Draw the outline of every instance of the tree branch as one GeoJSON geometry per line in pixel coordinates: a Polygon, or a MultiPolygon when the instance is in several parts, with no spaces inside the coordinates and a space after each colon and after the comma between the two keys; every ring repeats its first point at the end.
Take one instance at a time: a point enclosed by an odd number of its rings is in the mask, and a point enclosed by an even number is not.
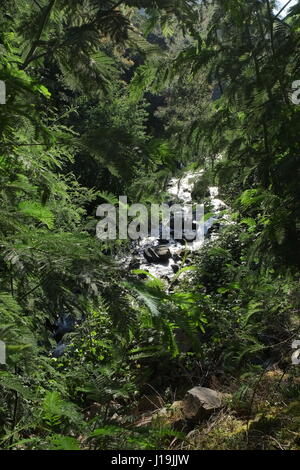
{"type": "Polygon", "coordinates": [[[123,3],[124,0],[121,0],[118,2],[109,9],[110,10],[105,11],[105,13],[112,11],[123,3]]]}
{"type": "Polygon", "coordinates": [[[47,22],[49,16],[53,7],[54,7],[56,0],[51,0],[47,7],[46,8],[43,14],[41,22],[36,39],[33,43],[22,66],[21,65],[21,69],[25,69],[33,59],[33,56],[37,47],[42,34],[47,22]]]}
{"type": "Polygon", "coordinates": [[[277,16],[274,16],[273,21],[279,16],[286,7],[290,4],[292,0],[290,0],[285,4],[286,5],[282,7],[280,11],[275,15],[277,16]]]}
{"type": "Polygon", "coordinates": [[[37,0],[33,0],[33,1],[42,11],[42,6],[39,4],[37,0]]]}

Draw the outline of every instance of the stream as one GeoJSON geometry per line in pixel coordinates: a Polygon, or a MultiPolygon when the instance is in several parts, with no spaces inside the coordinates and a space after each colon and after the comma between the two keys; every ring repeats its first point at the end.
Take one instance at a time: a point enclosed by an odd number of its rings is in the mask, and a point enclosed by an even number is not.
{"type": "MultiPolygon", "coordinates": [[[[208,201],[211,215],[204,223],[204,236],[200,240],[188,241],[186,239],[178,240],[171,237],[168,241],[153,237],[146,237],[138,241],[132,243],[132,248],[129,254],[117,259],[118,263],[128,270],[139,270],[144,271],[158,278],[166,280],[170,286],[172,282],[172,279],[179,270],[191,262],[187,253],[192,253],[201,249],[206,240],[217,236],[217,233],[224,223],[228,223],[228,216],[224,216],[222,212],[227,208],[226,204],[218,198],[218,187],[210,187],[208,201]]],[[[168,185],[167,192],[172,200],[182,206],[194,203],[192,196],[194,186],[202,177],[203,171],[196,172],[187,172],[182,178],[172,178],[168,185]]],[[[75,322],[69,315],[64,316],[60,316],[56,323],[52,336],[57,343],[56,347],[52,350],[51,355],[57,358],[63,355],[67,346],[64,340],[64,334],[74,331],[76,327],[75,322]]]]}
{"type": "MultiPolygon", "coordinates": [[[[158,278],[163,278],[170,282],[172,277],[183,265],[182,257],[186,250],[193,252],[198,251],[202,246],[205,240],[214,236],[214,227],[219,229],[220,225],[221,211],[227,208],[226,204],[218,198],[218,187],[209,187],[209,203],[211,207],[213,215],[204,222],[204,240],[196,240],[192,241],[171,239],[167,242],[153,237],[147,237],[143,239],[134,247],[132,256],[130,256],[130,262],[128,267],[132,269],[138,269],[146,271],[158,278]],[[148,253],[152,249],[160,251],[162,246],[164,248],[164,255],[159,259],[151,259],[148,253]],[[167,249],[169,251],[168,258],[165,254],[167,249]]],[[[199,181],[203,174],[202,170],[197,172],[189,172],[180,178],[172,178],[168,184],[167,193],[181,205],[193,203],[192,194],[195,183],[199,181]]]]}

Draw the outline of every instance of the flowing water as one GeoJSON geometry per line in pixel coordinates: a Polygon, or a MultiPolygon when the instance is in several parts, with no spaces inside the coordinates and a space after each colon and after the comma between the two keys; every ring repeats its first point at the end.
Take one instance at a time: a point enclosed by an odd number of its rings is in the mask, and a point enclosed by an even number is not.
{"type": "MultiPolygon", "coordinates": [[[[182,255],[187,250],[191,252],[198,251],[202,246],[206,238],[189,242],[187,241],[183,242],[171,239],[167,245],[172,256],[168,260],[156,262],[148,261],[145,256],[145,249],[152,247],[156,247],[160,245],[160,240],[153,237],[148,237],[139,241],[134,251],[134,256],[135,262],[139,269],[144,270],[157,277],[162,278],[171,279],[175,272],[182,267],[182,255]]],[[[181,178],[172,178],[169,183],[167,193],[179,202],[179,204],[193,204],[192,194],[195,183],[202,177],[204,171],[188,172],[181,178]]],[[[210,195],[209,200],[214,215],[204,222],[204,237],[208,236],[210,230],[215,223],[219,221],[219,212],[226,209],[226,205],[218,197],[218,187],[210,187],[209,190],[210,195]]]]}
{"type": "MultiPolygon", "coordinates": [[[[172,278],[179,269],[188,264],[188,252],[194,252],[200,249],[205,241],[205,237],[209,237],[209,232],[215,222],[219,222],[220,212],[227,207],[218,197],[218,187],[212,187],[208,189],[210,194],[209,200],[212,210],[213,216],[204,222],[204,239],[192,241],[179,241],[172,239],[168,242],[167,247],[171,255],[168,259],[151,262],[146,259],[145,254],[145,249],[161,246],[161,240],[153,237],[147,237],[134,244],[131,252],[122,259],[118,258],[118,263],[129,270],[137,269],[146,271],[156,277],[165,279],[170,282],[172,278]]],[[[188,172],[181,178],[174,178],[170,180],[168,187],[168,192],[170,196],[183,206],[186,204],[192,204],[192,194],[195,183],[202,177],[204,172],[200,171],[196,173],[188,172]]],[[[74,323],[70,324],[67,321],[67,317],[59,319],[56,331],[53,336],[58,342],[56,348],[51,351],[52,357],[59,357],[63,355],[67,345],[62,338],[63,334],[74,330],[75,326],[74,323]]]]}

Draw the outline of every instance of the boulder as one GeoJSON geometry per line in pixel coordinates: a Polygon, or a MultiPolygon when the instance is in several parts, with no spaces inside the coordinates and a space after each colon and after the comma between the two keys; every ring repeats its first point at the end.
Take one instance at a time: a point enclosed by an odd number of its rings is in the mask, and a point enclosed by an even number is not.
{"type": "Polygon", "coordinates": [[[139,269],[141,263],[139,258],[137,256],[133,256],[131,260],[129,265],[129,269],[135,270],[133,269],[139,269]]]}
{"type": "Polygon", "coordinates": [[[161,260],[167,260],[171,257],[171,253],[168,246],[161,245],[156,247],[155,246],[154,250],[161,260]]]}
{"type": "Polygon", "coordinates": [[[177,273],[179,270],[179,266],[176,264],[174,264],[171,266],[174,273],[177,273]]]}
{"type": "Polygon", "coordinates": [[[144,255],[148,262],[155,262],[159,261],[159,257],[158,256],[152,247],[148,247],[144,249],[144,255]]]}
{"type": "Polygon", "coordinates": [[[145,258],[150,262],[159,262],[166,261],[171,257],[171,253],[168,247],[168,246],[163,245],[159,245],[159,246],[145,248],[144,253],[145,258]]]}
{"type": "Polygon", "coordinates": [[[222,394],[214,390],[204,387],[196,386],[188,391],[185,396],[183,400],[183,412],[186,419],[192,421],[198,421],[207,418],[214,411],[222,407],[222,394]]]}
{"type": "Polygon", "coordinates": [[[173,254],[173,256],[172,256],[174,261],[176,262],[180,262],[182,257],[182,252],[180,251],[178,252],[173,254]]]}

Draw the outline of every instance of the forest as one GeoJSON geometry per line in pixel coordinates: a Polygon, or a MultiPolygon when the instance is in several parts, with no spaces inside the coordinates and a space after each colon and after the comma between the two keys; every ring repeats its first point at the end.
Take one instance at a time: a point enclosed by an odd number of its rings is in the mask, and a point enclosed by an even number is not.
{"type": "Polygon", "coordinates": [[[160,450],[174,453],[211,450],[244,451],[300,451],[300,0],[1,0],[0,9],[0,449],[4,451],[133,451],[160,450]],[[175,215],[171,215],[167,239],[161,221],[153,238],[149,220],[140,239],[127,236],[145,225],[133,210],[136,204],[149,210],[157,206],[190,205],[193,227],[201,228],[202,239],[191,242],[186,229],[179,237],[175,230],[175,215]],[[100,232],[105,207],[113,212],[114,228],[100,232]],[[132,230],[120,229],[125,209],[132,230]],[[196,207],[204,209],[201,217],[196,216],[196,207]]]}

